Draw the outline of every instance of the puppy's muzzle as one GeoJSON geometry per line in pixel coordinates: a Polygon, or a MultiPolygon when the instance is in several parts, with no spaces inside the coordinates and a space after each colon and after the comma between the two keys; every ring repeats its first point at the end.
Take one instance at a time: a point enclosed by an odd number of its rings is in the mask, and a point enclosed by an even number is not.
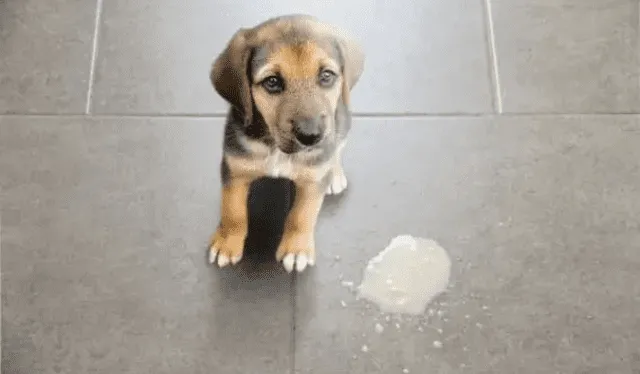
{"type": "Polygon", "coordinates": [[[293,134],[297,142],[304,147],[310,147],[316,145],[323,139],[326,130],[325,119],[326,116],[322,115],[314,117],[297,117],[291,120],[293,134]]]}

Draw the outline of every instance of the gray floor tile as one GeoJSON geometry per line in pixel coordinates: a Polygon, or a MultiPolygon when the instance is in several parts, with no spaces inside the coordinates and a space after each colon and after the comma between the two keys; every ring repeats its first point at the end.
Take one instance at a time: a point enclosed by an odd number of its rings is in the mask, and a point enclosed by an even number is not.
{"type": "Polygon", "coordinates": [[[539,373],[560,372],[632,373],[640,368],[640,320],[635,312],[640,306],[638,197],[639,117],[580,117],[357,120],[344,160],[351,186],[344,196],[326,200],[317,237],[320,258],[316,267],[296,278],[296,297],[292,301],[290,280],[276,264],[247,261],[233,272],[206,267],[203,247],[218,216],[217,156],[221,133],[218,119],[111,119],[0,117],[0,204],[2,208],[3,368],[6,372],[193,373],[284,373],[291,368],[293,347],[297,373],[425,373],[539,373]],[[434,316],[387,319],[355,297],[341,281],[358,282],[367,260],[385,246],[391,237],[405,233],[435,238],[449,251],[454,261],[451,288],[432,305],[434,316]],[[383,333],[374,332],[375,322],[385,326],[383,333]],[[293,342],[291,321],[297,321],[293,342]]]}
{"type": "Polygon", "coordinates": [[[91,60],[92,46],[96,8],[96,0],[53,0],[47,1],[25,0],[23,1],[0,1],[0,113],[82,113],[85,109],[91,60]]]}
{"type": "Polygon", "coordinates": [[[640,156],[640,119],[636,117],[605,117],[396,120],[358,121],[347,148],[345,166],[350,183],[348,194],[325,205],[317,236],[319,259],[315,268],[296,279],[296,373],[402,373],[405,368],[410,373],[634,373],[640,371],[640,273],[640,227],[638,223],[640,174],[636,161],[640,156]],[[357,299],[341,281],[360,282],[366,261],[388,244],[389,239],[403,233],[435,238],[448,250],[454,261],[450,289],[431,306],[434,316],[387,319],[374,308],[357,299]],[[386,329],[380,334],[373,328],[379,322],[386,329]],[[442,342],[442,348],[434,347],[434,341],[442,342]]]}
{"type": "Polygon", "coordinates": [[[373,5],[365,1],[345,2],[331,1],[322,3],[318,2],[281,0],[264,5],[231,1],[213,2],[205,0],[190,1],[188,5],[179,0],[137,1],[105,1],[94,101],[95,112],[104,113],[199,113],[224,112],[226,105],[214,92],[208,81],[208,72],[211,62],[238,28],[252,26],[272,16],[290,13],[309,13],[348,29],[362,40],[367,54],[366,70],[353,95],[354,110],[360,112],[491,112],[492,108],[488,61],[484,33],[482,4],[480,0],[439,0],[428,2],[399,3],[387,2],[373,5]]]}
{"type": "Polygon", "coordinates": [[[2,354],[3,373],[288,373],[291,366],[292,312],[291,278],[277,265],[256,263],[224,272],[205,264],[206,243],[218,217],[218,167],[222,128],[218,120],[150,120],[13,117],[0,122],[0,202],[2,209],[2,354]]]}
{"type": "Polygon", "coordinates": [[[640,76],[638,10],[638,0],[563,0],[555,2],[543,2],[532,0],[492,0],[492,4],[498,64],[502,89],[501,95],[505,112],[601,113],[640,112],[640,76]]]}

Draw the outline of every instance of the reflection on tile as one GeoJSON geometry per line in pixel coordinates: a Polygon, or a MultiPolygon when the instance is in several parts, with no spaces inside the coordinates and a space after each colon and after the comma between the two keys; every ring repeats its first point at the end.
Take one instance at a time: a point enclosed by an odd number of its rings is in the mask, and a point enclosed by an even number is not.
{"type": "Polygon", "coordinates": [[[83,113],[85,106],[88,83],[96,7],[96,1],[74,0],[21,0],[21,1],[0,1],[0,113],[83,113]]]}
{"type": "Polygon", "coordinates": [[[640,120],[635,117],[605,117],[563,118],[435,119],[358,121],[350,140],[345,162],[351,188],[344,197],[327,202],[320,221],[317,238],[319,258],[315,269],[297,278],[296,369],[299,373],[401,373],[405,368],[410,373],[477,373],[479,367],[491,373],[541,372],[576,372],[627,373],[640,368],[640,320],[635,312],[640,306],[640,251],[640,225],[635,217],[640,209],[640,172],[635,162],[640,156],[640,120]],[[400,233],[433,238],[448,250],[454,262],[450,290],[436,300],[422,318],[387,317],[354,296],[349,282],[359,285],[366,262],[400,233]]]}
{"type": "Polygon", "coordinates": [[[3,372],[122,373],[288,373],[291,366],[291,278],[275,263],[246,262],[237,268],[219,270],[206,264],[205,247],[218,218],[219,202],[218,168],[222,130],[220,121],[205,120],[25,118],[5,118],[0,125],[0,204],[2,208],[3,372]]]}
{"type": "Polygon", "coordinates": [[[135,1],[112,0],[105,3],[94,103],[95,111],[101,113],[222,113],[227,106],[211,87],[208,78],[210,64],[238,28],[253,26],[269,17],[291,13],[308,13],[348,29],[362,41],[367,57],[365,72],[355,89],[353,98],[354,112],[410,112],[414,113],[445,112],[492,112],[481,1],[443,0],[412,4],[387,2],[371,7],[365,2],[296,2],[281,0],[261,5],[245,2],[226,1],[214,2],[201,0],[185,3],[177,0],[135,1]],[[365,18],[353,17],[363,13],[363,9],[367,9],[365,18]]]}
{"type": "Polygon", "coordinates": [[[492,0],[498,62],[502,88],[502,98],[505,112],[588,113],[599,113],[640,112],[640,78],[638,10],[638,0],[563,0],[551,3],[532,0],[492,0]]]}

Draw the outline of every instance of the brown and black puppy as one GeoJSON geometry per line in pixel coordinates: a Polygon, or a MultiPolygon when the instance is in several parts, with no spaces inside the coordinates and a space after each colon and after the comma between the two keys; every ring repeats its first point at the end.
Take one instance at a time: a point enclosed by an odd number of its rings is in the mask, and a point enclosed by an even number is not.
{"type": "Polygon", "coordinates": [[[240,29],[214,63],[210,75],[215,90],[231,105],[226,124],[221,169],[222,188],[221,219],[210,245],[210,263],[216,262],[221,267],[240,261],[248,228],[247,200],[251,182],[262,176],[292,179],[296,187],[296,197],[285,224],[285,230],[276,255],[287,271],[301,271],[315,262],[314,232],[317,218],[325,194],[338,194],[346,188],[347,182],[341,163],[341,153],[350,127],[349,94],[363,71],[364,57],[360,46],[342,31],[304,15],[291,15],[271,19],[251,29],[240,29]]]}

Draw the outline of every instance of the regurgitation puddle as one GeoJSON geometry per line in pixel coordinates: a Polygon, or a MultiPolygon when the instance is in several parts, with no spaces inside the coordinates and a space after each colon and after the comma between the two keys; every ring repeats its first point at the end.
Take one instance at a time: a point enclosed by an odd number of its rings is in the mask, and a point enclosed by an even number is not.
{"type": "Polygon", "coordinates": [[[451,261],[446,251],[434,240],[406,235],[401,235],[392,239],[388,246],[368,262],[362,282],[358,289],[358,296],[375,304],[385,313],[397,313],[413,315],[422,314],[429,303],[447,288],[451,270],[451,261]]]}

